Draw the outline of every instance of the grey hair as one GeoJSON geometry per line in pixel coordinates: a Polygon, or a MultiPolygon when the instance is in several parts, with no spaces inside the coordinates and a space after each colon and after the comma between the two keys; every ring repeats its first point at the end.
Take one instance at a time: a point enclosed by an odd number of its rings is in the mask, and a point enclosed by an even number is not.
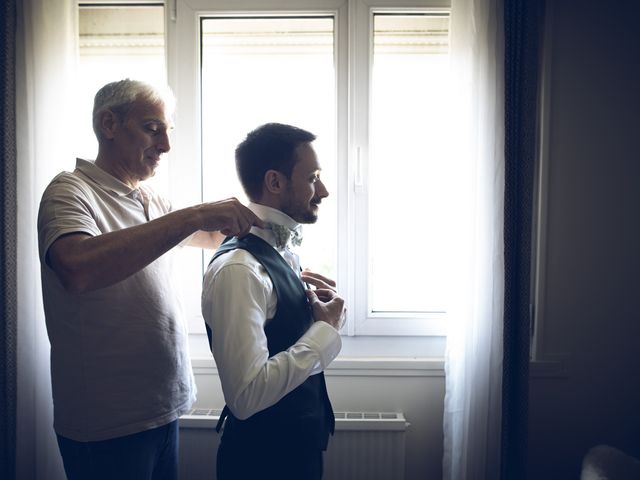
{"type": "Polygon", "coordinates": [[[93,129],[99,141],[101,139],[100,126],[100,115],[106,110],[110,110],[114,112],[119,121],[123,121],[136,100],[142,100],[154,104],[163,104],[168,112],[173,112],[175,104],[175,98],[169,87],[156,87],[144,82],[128,79],[112,82],[105,85],[95,94],[92,118],[93,122],[93,129]]]}

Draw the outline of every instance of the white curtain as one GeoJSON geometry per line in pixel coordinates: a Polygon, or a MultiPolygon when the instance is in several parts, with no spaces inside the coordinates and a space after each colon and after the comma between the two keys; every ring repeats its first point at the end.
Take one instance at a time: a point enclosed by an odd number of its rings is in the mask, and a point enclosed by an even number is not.
{"type": "Polygon", "coordinates": [[[455,129],[454,160],[460,179],[468,193],[456,215],[460,234],[456,236],[458,254],[453,266],[456,293],[447,345],[445,366],[446,384],[444,415],[444,443],[443,476],[444,480],[493,480],[499,478],[500,466],[501,389],[502,379],[502,332],[504,287],[503,264],[504,124],[503,36],[501,0],[451,0],[451,52],[454,93],[453,98],[455,129]]]}
{"type": "Polygon", "coordinates": [[[18,164],[17,179],[18,211],[18,379],[17,446],[17,478],[24,480],[65,478],[53,428],[53,409],[51,391],[49,354],[50,350],[43,314],[37,241],[36,218],[41,194],[48,183],[60,170],[73,170],[73,133],[71,117],[73,110],[73,85],[76,57],[77,2],[70,0],[23,0],[18,3],[17,61],[16,77],[17,89],[17,134],[18,164]]]}

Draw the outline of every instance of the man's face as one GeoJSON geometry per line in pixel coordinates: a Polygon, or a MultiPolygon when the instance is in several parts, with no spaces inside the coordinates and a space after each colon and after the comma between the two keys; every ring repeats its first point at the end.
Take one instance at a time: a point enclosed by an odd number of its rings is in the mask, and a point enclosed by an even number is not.
{"type": "Polygon", "coordinates": [[[144,180],[154,175],[162,154],[168,152],[171,147],[168,134],[172,126],[166,114],[164,103],[151,103],[141,100],[137,100],[132,107],[121,125],[116,131],[114,139],[118,151],[119,167],[127,178],[135,182],[144,180]]]}
{"type": "Polygon", "coordinates": [[[287,184],[283,206],[281,210],[299,223],[307,224],[317,222],[318,212],[320,201],[330,195],[320,178],[320,168],[315,151],[309,143],[302,143],[296,149],[297,160],[287,184]]]}

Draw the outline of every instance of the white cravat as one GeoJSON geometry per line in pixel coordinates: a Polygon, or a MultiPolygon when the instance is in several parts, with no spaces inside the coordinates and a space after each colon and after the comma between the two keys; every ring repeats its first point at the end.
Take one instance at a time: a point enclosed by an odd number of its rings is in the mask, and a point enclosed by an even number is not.
{"type": "MultiPolygon", "coordinates": [[[[268,223],[266,228],[272,232],[275,243],[275,249],[281,254],[297,275],[300,273],[300,265],[299,256],[291,249],[300,245],[302,241],[302,229],[299,224],[292,228],[278,223],[268,223]]],[[[287,218],[281,218],[280,220],[292,226],[294,221],[287,216],[287,218]]]]}
{"type": "MultiPolygon", "coordinates": [[[[293,227],[287,226],[277,223],[269,223],[267,228],[273,232],[277,248],[281,248],[285,246],[291,246],[295,247],[300,245],[302,242],[302,226],[298,224],[293,227]]],[[[294,221],[288,217],[281,220],[290,224],[294,221]]]]}
{"type": "Polygon", "coordinates": [[[259,217],[267,223],[267,229],[252,228],[251,233],[258,236],[272,245],[298,275],[300,274],[300,262],[299,257],[292,249],[299,245],[302,240],[302,226],[286,214],[276,209],[262,205],[253,203],[249,203],[248,207],[259,217]]]}

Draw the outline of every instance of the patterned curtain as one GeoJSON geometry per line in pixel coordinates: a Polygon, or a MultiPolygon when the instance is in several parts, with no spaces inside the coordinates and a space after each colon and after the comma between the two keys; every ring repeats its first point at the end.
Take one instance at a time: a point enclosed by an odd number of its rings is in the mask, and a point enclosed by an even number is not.
{"type": "Polygon", "coordinates": [[[16,0],[4,0],[0,5],[1,38],[0,42],[2,46],[0,62],[2,74],[0,81],[1,98],[0,137],[2,139],[0,179],[0,208],[2,219],[0,227],[1,235],[0,264],[2,282],[1,295],[2,321],[0,327],[0,479],[15,479],[16,451],[16,428],[17,370],[16,366],[17,350],[17,299],[16,250],[17,225],[16,176],[16,118],[15,101],[16,29],[16,0]]]}
{"type": "Polygon", "coordinates": [[[529,362],[531,319],[532,232],[534,205],[534,183],[537,148],[537,117],[539,65],[542,11],[543,2],[526,0],[505,0],[504,9],[505,55],[505,202],[504,206],[505,288],[503,347],[504,361],[502,402],[501,479],[525,479],[527,466],[527,442],[529,362]]]}

